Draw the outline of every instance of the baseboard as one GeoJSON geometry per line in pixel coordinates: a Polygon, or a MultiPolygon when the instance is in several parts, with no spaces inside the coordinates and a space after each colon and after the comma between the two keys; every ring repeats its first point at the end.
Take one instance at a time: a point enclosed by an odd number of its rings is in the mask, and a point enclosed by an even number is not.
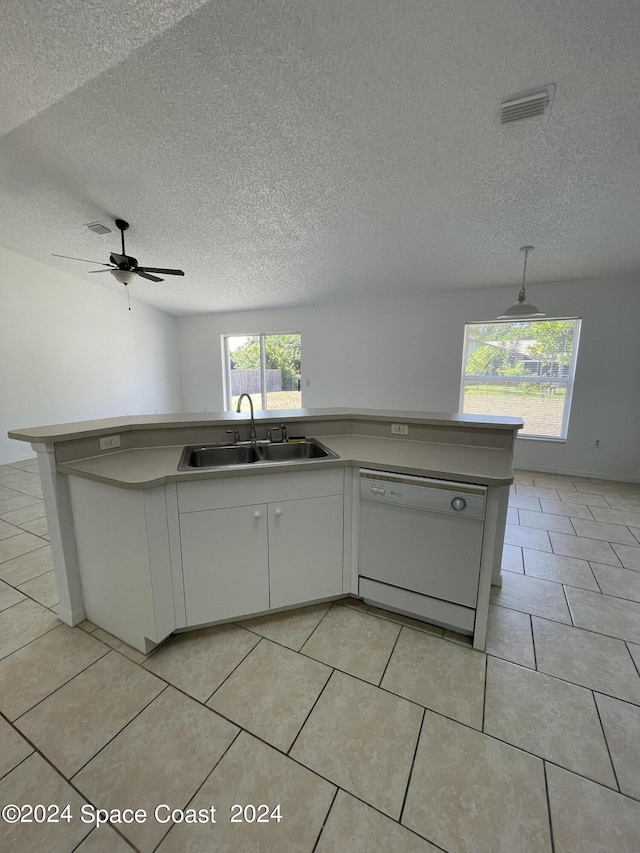
{"type": "Polygon", "coordinates": [[[72,627],[76,626],[85,620],[85,612],[83,606],[72,611],[65,608],[58,604],[56,609],[59,620],[72,627]]]}
{"type": "Polygon", "coordinates": [[[542,474],[556,474],[577,477],[640,484],[640,479],[636,476],[628,476],[617,474],[602,472],[586,472],[582,470],[578,470],[559,468],[552,469],[548,466],[543,468],[537,468],[530,465],[520,468],[514,465],[514,470],[524,470],[542,474]]]}

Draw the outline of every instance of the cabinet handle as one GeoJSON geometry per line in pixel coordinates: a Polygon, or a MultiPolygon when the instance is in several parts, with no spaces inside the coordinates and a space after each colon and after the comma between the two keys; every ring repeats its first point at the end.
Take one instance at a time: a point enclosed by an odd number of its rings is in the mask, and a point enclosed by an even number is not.
{"type": "Polygon", "coordinates": [[[257,511],[255,512],[254,513],[254,518],[257,519],[261,518],[261,512],[257,511]]]}
{"type": "Polygon", "coordinates": [[[282,515],[282,509],[279,508],[275,510],[275,515],[278,517],[282,515]]]}

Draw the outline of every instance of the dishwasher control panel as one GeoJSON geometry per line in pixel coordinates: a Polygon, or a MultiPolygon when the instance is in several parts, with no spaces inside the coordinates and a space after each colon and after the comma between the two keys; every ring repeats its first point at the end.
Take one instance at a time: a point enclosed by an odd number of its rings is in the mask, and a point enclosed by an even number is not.
{"type": "Polygon", "coordinates": [[[366,469],[360,469],[360,499],[414,508],[419,510],[449,514],[464,517],[480,519],[484,517],[486,494],[486,486],[383,472],[366,469]]]}

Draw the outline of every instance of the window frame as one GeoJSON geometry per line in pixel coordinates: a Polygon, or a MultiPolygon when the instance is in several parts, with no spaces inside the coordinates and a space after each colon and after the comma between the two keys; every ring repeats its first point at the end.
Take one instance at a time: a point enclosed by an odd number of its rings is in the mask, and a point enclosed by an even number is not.
{"type": "MultiPolygon", "coordinates": [[[[465,323],[464,334],[459,401],[459,412],[464,414],[465,382],[467,378],[466,367],[469,351],[470,328],[479,325],[492,325],[511,324],[519,322],[531,324],[536,323],[564,321],[570,321],[575,323],[571,360],[569,366],[569,374],[567,378],[553,377],[554,383],[562,385],[565,389],[565,397],[560,436],[543,435],[519,431],[516,437],[521,439],[565,443],[567,439],[572,402],[582,322],[582,318],[578,316],[560,317],[528,318],[509,318],[498,320],[478,320],[465,323]]],[[[502,385],[515,384],[524,380],[528,383],[535,384],[549,384],[549,377],[537,376],[510,376],[488,377],[478,375],[478,378],[488,379],[488,384],[498,384],[502,385]]]]}
{"type": "MultiPolygon", "coordinates": [[[[282,335],[298,335],[300,339],[300,352],[302,348],[302,333],[298,331],[288,331],[284,332],[249,332],[227,333],[221,335],[221,341],[223,368],[223,385],[224,411],[234,411],[231,390],[231,354],[229,348],[229,339],[238,337],[259,338],[260,348],[261,397],[262,408],[254,407],[256,411],[277,411],[267,409],[266,350],[266,338],[282,335]]],[[[300,380],[300,392],[301,404],[298,408],[302,409],[302,380],[300,380]]]]}

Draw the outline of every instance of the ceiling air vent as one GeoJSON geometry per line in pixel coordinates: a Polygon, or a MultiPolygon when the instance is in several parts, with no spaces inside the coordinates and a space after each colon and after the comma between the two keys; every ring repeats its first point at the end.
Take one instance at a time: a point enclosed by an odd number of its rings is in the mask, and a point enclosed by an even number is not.
{"type": "Polygon", "coordinates": [[[91,231],[97,234],[102,235],[109,233],[112,233],[112,230],[99,222],[87,223],[86,227],[91,231]]]}
{"type": "Polygon", "coordinates": [[[503,124],[544,115],[550,107],[553,98],[553,94],[555,86],[553,84],[537,91],[524,93],[514,96],[502,102],[501,107],[501,123],[503,124]]]}

